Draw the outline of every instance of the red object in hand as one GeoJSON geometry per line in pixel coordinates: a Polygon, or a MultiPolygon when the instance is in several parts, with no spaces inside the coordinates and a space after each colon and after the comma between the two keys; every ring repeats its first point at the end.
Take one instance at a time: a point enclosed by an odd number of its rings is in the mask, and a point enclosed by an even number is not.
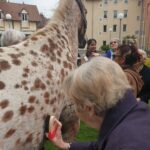
{"type": "Polygon", "coordinates": [[[51,140],[55,137],[58,126],[56,126],[54,130],[49,132],[48,135],[48,139],[51,140]]]}
{"type": "Polygon", "coordinates": [[[49,129],[48,138],[49,140],[53,140],[53,139],[56,135],[56,133],[58,129],[59,126],[61,126],[61,124],[57,119],[55,116],[51,116],[49,122],[49,129]]]}

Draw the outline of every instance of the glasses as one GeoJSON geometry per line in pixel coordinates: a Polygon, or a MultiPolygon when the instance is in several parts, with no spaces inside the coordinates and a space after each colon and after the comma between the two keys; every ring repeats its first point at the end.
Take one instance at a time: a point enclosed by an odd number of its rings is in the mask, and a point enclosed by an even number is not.
{"type": "Polygon", "coordinates": [[[109,43],[111,44],[116,44],[117,42],[116,41],[112,41],[112,42],[109,43]]]}

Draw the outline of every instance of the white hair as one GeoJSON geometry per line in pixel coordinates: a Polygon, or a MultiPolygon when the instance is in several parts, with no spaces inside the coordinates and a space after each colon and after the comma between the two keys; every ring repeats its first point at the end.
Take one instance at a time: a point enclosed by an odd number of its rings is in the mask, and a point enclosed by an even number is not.
{"type": "Polygon", "coordinates": [[[123,97],[126,90],[131,88],[131,87],[124,72],[120,66],[118,64],[111,60],[107,58],[101,57],[97,57],[99,58],[94,58],[90,61],[82,65],[78,68],[65,79],[64,84],[64,91],[66,92],[70,99],[71,99],[76,103],[81,104],[79,105],[84,105],[88,100],[98,107],[99,112],[105,112],[110,108],[112,107],[123,97]]]}
{"type": "Polygon", "coordinates": [[[9,30],[5,30],[2,34],[1,39],[1,46],[8,46],[19,43],[20,42],[25,39],[25,34],[24,33],[17,30],[11,29],[7,29],[9,30]]]}
{"type": "Polygon", "coordinates": [[[143,60],[147,59],[147,53],[142,49],[138,49],[138,51],[141,56],[143,60]]]}

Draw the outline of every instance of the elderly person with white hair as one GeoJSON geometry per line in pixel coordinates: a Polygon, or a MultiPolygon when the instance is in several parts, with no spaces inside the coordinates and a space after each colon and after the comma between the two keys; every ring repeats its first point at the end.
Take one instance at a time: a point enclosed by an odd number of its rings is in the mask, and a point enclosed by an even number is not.
{"type": "Polygon", "coordinates": [[[94,142],[73,142],[70,144],[64,141],[61,134],[61,124],[56,122],[57,126],[55,129],[55,133],[52,138],[51,134],[47,134],[48,138],[57,146],[61,149],[66,150],[130,150],[150,150],[150,132],[148,132],[150,129],[150,108],[146,104],[142,102],[138,102],[132,92],[129,84],[125,74],[119,65],[111,60],[104,57],[97,57],[99,58],[94,58],[90,61],[82,65],[74,71],[65,79],[63,88],[68,97],[75,103],[76,108],[76,112],[80,118],[82,120],[90,126],[98,130],[99,134],[98,140],[94,142]]]}
{"type": "Polygon", "coordinates": [[[112,38],[110,41],[110,48],[113,49],[114,52],[118,51],[118,47],[121,45],[121,41],[117,38],[112,38]]]}
{"type": "Polygon", "coordinates": [[[5,30],[2,34],[1,39],[1,46],[10,46],[18,43],[24,40],[25,38],[25,34],[22,32],[17,30],[11,29],[7,29],[9,30],[5,30]]]}

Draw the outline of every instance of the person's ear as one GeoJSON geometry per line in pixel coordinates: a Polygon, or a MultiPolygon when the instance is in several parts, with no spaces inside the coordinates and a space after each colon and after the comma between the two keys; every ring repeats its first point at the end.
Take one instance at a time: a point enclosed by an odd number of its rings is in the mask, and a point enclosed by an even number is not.
{"type": "Polygon", "coordinates": [[[95,114],[94,105],[90,103],[89,103],[85,104],[84,108],[85,106],[85,111],[91,116],[93,116],[95,114]]]}

